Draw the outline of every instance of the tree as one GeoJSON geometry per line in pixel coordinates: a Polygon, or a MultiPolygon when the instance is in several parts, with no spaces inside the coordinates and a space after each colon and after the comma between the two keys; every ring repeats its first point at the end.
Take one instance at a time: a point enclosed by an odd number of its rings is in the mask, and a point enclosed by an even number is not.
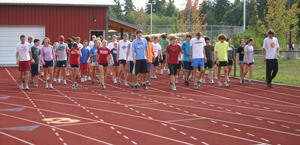
{"type": "Polygon", "coordinates": [[[124,15],[127,17],[128,16],[130,12],[135,10],[135,7],[132,0],[125,0],[124,9],[124,13],[125,11],[124,15]]]}
{"type": "Polygon", "coordinates": [[[174,0],[169,0],[169,4],[168,2],[165,13],[165,16],[169,16],[170,17],[174,15],[177,15],[178,13],[176,6],[174,4],[174,0]]]}
{"type": "Polygon", "coordinates": [[[218,23],[218,24],[222,24],[223,17],[226,12],[229,8],[230,4],[228,0],[215,0],[216,2],[214,9],[214,17],[218,23]]]}
{"type": "Polygon", "coordinates": [[[111,7],[110,10],[110,16],[123,20],[125,19],[123,18],[125,18],[123,14],[122,5],[120,4],[120,0],[114,0],[116,4],[116,6],[111,7]]]}

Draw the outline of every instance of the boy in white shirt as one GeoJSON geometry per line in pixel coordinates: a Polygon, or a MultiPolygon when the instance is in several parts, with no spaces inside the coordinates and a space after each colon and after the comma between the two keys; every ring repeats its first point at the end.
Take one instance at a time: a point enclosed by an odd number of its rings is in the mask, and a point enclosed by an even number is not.
{"type": "Polygon", "coordinates": [[[123,38],[123,40],[119,41],[119,43],[118,48],[119,46],[117,53],[117,57],[119,64],[119,68],[118,75],[119,73],[118,83],[121,84],[121,78],[123,74],[124,77],[124,85],[127,86],[128,86],[127,81],[126,83],[127,77],[127,68],[126,64],[127,54],[126,56],[127,52],[128,48],[129,48],[131,43],[128,39],[128,34],[124,33],[123,38]]]}
{"type": "Polygon", "coordinates": [[[24,78],[25,80],[25,89],[28,90],[29,90],[28,84],[29,80],[29,76],[30,66],[31,68],[30,64],[31,62],[34,63],[34,59],[33,61],[32,56],[30,45],[29,43],[25,42],[26,38],[25,35],[21,35],[20,38],[21,42],[16,46],[16,63],[17,63],[19,67],[18,66],[20,73],[20,88],[21,90],[24,89],[24,78]]]}

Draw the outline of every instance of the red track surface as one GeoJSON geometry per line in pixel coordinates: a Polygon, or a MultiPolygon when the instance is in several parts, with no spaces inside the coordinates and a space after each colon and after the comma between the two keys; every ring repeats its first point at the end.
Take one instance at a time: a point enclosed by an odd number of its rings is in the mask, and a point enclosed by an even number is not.
{"type": "Polygon", "coordinates": [[[219,88],[209,85],[202,85],[198,91],[185,87],[181,84],[177,86],[177,92],[171,92],[166,84],[168,80],[167,76],[161,76],[156,80],[152,80],[152,86],[147,90],[133,91],[120,85],[113,85],[109,78],[107,88],[104,92],[97,86],[91,86],[89,82],[80,84],[76,91],[71,91],[71,85],[54,85],[54,90],[45,90],[41,82],[39,88],[32,88],[28,91],[19,91],[18,86],[19,75],[16,68],[0,68],[0,98],[8,96],[8,99],[0,100],[0,109],[17,108],[26,108],[22,111],[16,112],[0,111],[0,144],[66,144],[70,145],[75,144],[91,145],[96,144],[116,144],[125,145],[144,144],[155,145],[196,144],[212,145],[217,144],[224,145],[267,144],[300,145],[300,88],[280,85],[274,85],[274,89],[268,89],[265,84],[257,82],[252,86],[242,85],[235,79],[231,81],[230,88],[219,88]],[[56,124],[42,120],[46,118],[68,118],[75,119],[81,122],[56,124]],[[38,125],[41,126],[32,131],[2,130],[4,128],[38,125]]]}

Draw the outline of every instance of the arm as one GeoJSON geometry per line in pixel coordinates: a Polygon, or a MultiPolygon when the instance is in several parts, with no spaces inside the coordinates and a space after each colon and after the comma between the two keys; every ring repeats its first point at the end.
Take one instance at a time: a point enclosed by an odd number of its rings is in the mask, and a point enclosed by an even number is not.
{"type": "Polygon", "coordinates": [[[218,57],[218,52],[216,51],[214,51],[214,56],[216,59],[216,63],[218,66],[219,63],[218,59],[217,55],[218,57]]]}
{"type": "Polygon", "coordinates": [[[203,49],[204,61],[207,62],[207,57],[206,56],[205,49],[203,49]]]}
{"type": "Polygon", "coordinates": [[[17,50],[16,55],[16,64],[19,64],[19,59],[18,61],[19,57],[19,52],[17,50]]]}
{"type": "Polygon", "coordinates": [[[131,44],[128,44],[126,55],[126,61],[127,63],[128,59],[131,47],[131,44]]]}
{"type": "Polygon", "coordinates": [[[193,51],[193,46],[191,46],[190,49],[190,61],[192,61],[193,51]]]}

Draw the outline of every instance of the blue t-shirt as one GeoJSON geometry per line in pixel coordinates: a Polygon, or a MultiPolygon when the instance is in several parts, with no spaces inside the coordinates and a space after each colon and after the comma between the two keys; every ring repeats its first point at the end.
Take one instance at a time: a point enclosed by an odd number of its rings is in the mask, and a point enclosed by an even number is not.
{"type": "Polygon", "coordinates": [[[80,59],[80,63],[82,64],[87,63],[90,53],[91,52],[87,49],[83,49],[82,47],[81,51],[82,55],[80,59]]]}
{"type": "Polygon", "coordinates": [[[190,42],[185,41],[185,42],[182,43],[182,51],[184,51],[183,57],[183,61],[191,62],[190,61],[190,42]]]}
{"type": "MultiPolygon", "coordinates": [[[[92,54],[96,54],[98,50],[98,48],[94,47],[90,50],[90,56],[92,54]]],[[[97,60],[96,56],[97,55],[93,56],[91,60],[93,61],[91,62],[97,62],[97,60]]]]}
{"type": "Polygon", "coordinates": [[[135,60],[144,60],[148,58],[144,55],[146,54],[145,52],[147,51],[147,47],[148,47],[146,39],[142,38],[141,40],[135,39],[132,43],[132,51],[135,52],[135,60]]]}

